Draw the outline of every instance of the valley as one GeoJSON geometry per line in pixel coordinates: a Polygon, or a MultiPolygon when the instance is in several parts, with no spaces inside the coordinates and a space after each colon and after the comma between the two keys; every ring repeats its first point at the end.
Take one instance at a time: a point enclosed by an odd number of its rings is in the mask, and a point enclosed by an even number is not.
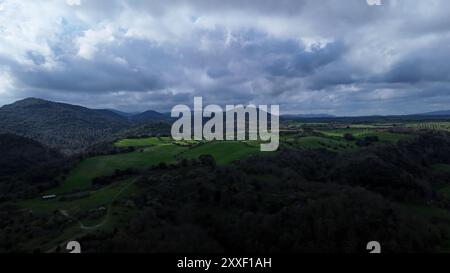
{"type": "MultiPolygon", "coordinates": [[[[340,234],[349,228],[361,235],[345,237],[346,242],[353,242],[353,251],[358,248],[357,242],[378,234],[386,239],[388,249],[397,250],[427,249],[434,252],[446,252],[450,243],[450,171],[450,141],[447,118],[341,118],[320,117],[304,119],[280,118],[280,146],[277,152],[260,152],[260,141],[215,141],[173,140],[165,131],[169,124],[163,120],[137,124],[121,132],[98,138],[94,144],[73,155],[49,148],[31,139],[9,135],[0,135],[4,148],[13,142],[15,147],[23,147],[20,155],[25,161],[18,160],[14,149],[5,154],[4,162],[30,162],[23,165],[12,164],[2,181],[4,195],[0,203],[0,249],[7,251],[30,252],[64,252],[65,242],[76,239],[82,242],[84,251],[91,252],[111,251],[126,252],[142,251],[147,252],[170,252],[180,248],[184,251],[232,251],[238,249],[254,250],[253,242],[257,241],[268,251],[288,248],[293,251],[316,250],[323,247],[308,230],[322,217],[331,221],[335,231],[330,240],[339,242],[340,234]],[[303,239],[301,244],[291,244],[286,241],[265,241],[265,238],[277,238],[276,233],[303,239]],[[394,232],[381,224],[387,221],[397,221],[396,227],[403,227],[394,232]],[[378,219],[380,226],[368,227],[368,222],[378,219]],[[239,238],[239,243],[230,244],[230,237],[239,238]],[[418,241],[410,244],[400,244],[396,238],[409,242],[418,241]],[[192,240],[205,242],[193,247],[192,240]],[[16,172],[20,166],[22,172],[20,176],[16,172]],[[28,178],[28,171],[34,175],[32,179],[28,178]],[[416,230],[408,229],[412,222],[416,230]]],[[[340,251],[341,245],[327,245],[331,251],[340,251]]],[[[156,113],[148,112],[147,116],[157,117],[156,113]]]]}

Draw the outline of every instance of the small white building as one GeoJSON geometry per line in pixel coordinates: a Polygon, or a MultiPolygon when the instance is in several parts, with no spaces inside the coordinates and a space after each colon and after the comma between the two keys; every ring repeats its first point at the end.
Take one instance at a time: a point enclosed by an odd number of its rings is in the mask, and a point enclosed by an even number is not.
{"type": "Polygon", "coordinates": [[[52,199],[56,197],[56,195],[54,194],[50,194],[52,195],[46,195],[42,196],[42,199],[52,199]]]}

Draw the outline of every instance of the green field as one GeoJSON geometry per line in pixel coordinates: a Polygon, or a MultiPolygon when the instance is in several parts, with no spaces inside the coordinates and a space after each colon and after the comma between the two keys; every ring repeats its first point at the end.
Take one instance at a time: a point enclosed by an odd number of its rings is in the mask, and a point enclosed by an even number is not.
{"type": "Polygon", "coordinates": [[[80,212],[95,208],[101,206],[108,206],[114,198],[116,194],[126,189],[128,194],[135,189],[132,184],[133,179],[126,180],[117,182],[94,191],[90,191],[88,195],[84,197],[70,201],[62,201],[58,198],[46,200],[39,198],[25,200],[19,203],[21,207],[29,208],[33,208],[33,211],[41,213],[52,213],[54,210],[59,209],[65,210],[74,215],[80,212]]]}
{"type": "Polygon", "coordinates": [[[71,171],[63,184],[59,187],[48,191],[49,194],[58,194],[78,190],[90,189],[92,180],[96,177],[112,175],[116,169],[121,170],[132,168],[140,169],[150,167],[161,162],[175,162],[175,156],[186,149],[186,148],[179,146],[165,143],[163,144],[146,148],[142,151],[138,151],[129,153],[92,157],[82,161],[71,171]]]}
{"type": "Polygon", "coordinates": [[[172,143],[177,145],[184,146],[191,146],[201,143],[201,141],[193,140],[181,140],[179,141],[173,141],[172,143]]]}
{"type": "Polygon", "coordinates": [[[186,151],[179,156],[189,159],[193,158],[197,158],[201,155],[206,154],[212,155],[215,159],[218,164],[221,165],[228,164],[235,160],[243,158],[253,154],[256,154],[260,151],[258,146],[241,142],[233,141],[226,141],[222,142],[209,142],[186,151]]]}
{"type": "Polygon", "coordinates": [[[124,139],[117,142],[114,144],[118,147],[143,147],[156,145],[169,144],[171,143],[171,138],[167,137],[147,137],[149,138],[129,139],[124,139]]]}

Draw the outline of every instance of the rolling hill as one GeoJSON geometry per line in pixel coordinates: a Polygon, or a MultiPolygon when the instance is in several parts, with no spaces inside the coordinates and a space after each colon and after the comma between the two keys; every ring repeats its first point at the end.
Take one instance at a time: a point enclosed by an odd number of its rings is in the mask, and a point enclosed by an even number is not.
{"type": "Polygon", "coordinates": [[[28,98],[0,108],[0,133],[11,133],[33,139],[54,148],[58,148],[65,152],[77,152],[88,146],[117,132],[129,126],[127,118],[107,110],[95,110],[73,105],[48,101],[34,98],[28,98]]]}
{"type": "Polygon", "coordinates": [[[153,122],[170,121],[171,119],[170,115],[168,114],[164,114],[153,110],[149,110],[142,113],[137,114],[130,117],[130,121],[137,123],[153,122]]]}
{"type": "Polygon", "coordinates": [[[31,139],[11,134],[0,134],[0,151],[1,149],[0,163],[1,167],[0,172],[0,176],[10,175],[23,172],[38,165],[53,161],[62,159],[64,157],[55,150],[49,148],[31,139]]]}
{"type": "Polygon", "coordinates": [[[70,168],[71,160],[67,158],[57,151],[47,147],[36,141],[23,137],[11,134],[0,134],[0,200],[10,198],[16,196],[25,196],[29,194],[34,195],[37,191],[54,186],[58,183],[58,177],[64,169],[70,168]]]}

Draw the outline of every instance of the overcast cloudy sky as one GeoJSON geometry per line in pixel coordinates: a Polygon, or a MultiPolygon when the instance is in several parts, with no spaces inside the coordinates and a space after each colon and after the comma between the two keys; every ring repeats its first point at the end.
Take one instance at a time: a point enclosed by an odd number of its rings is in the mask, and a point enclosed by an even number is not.
{"type": "Polygon", "coordinates": [[[282,113],[327,113],[341,115],[398,114],[450,109],[450,0],[383,0],[383,6],[369,6],[365,0],[262,0],[254,1],[236,0],[174,1],[138,0],[133,1],[117,0],[0,0],[0,106],[25,97],[36,97],[98,108],[114,108],[127,111],[138,111],[150,109],[169,111],[173,105],[180,103],[192,103],[194,94],[203,96],[206,103],[224,104],[231,103],[280,104],[282,113]]]}

